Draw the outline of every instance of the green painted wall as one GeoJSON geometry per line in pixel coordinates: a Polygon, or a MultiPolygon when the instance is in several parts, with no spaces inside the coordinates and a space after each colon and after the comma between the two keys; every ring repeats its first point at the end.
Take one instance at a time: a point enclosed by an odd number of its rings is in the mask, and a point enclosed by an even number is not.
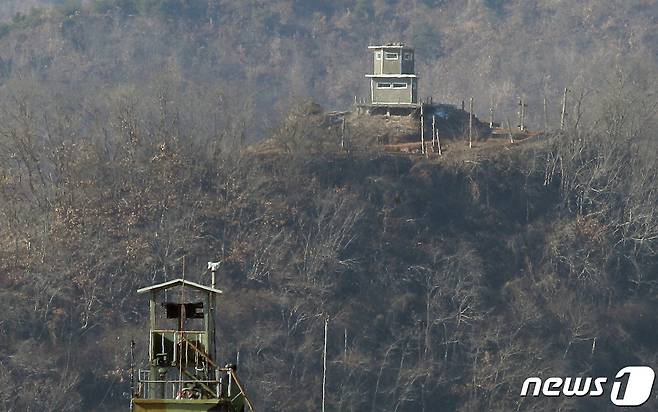
{"type": "Polygon", "coordinates": [[[410,48],[382,48],[382,49],[373,49],[373,74],[414,74],[414,50],[410,48]],[[396,59],[386,59],[386,53],[393,53],[397,55],[396,59]],[[405,60],[404,57],[406,53],[410,59],[405,60]]]}
{"type": "Polygon", "coordinates": [[[416,78],[372,78],[372,103],[410,104],[416,102],[416,86],[415,88],[416,78]],[[382,83],[389,84],[403,83],[406,84],[406,88],[378,88],[378,84],[382,83]]]}

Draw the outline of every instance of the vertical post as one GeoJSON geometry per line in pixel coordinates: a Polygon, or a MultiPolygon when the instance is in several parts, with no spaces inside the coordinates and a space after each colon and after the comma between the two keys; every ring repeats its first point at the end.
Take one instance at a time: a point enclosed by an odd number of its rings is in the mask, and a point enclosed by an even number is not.
{"type": "Polygon", "coordinates": [[[345,327],[344,332],[344,364],[346,368],[347,366],[347,330],[345,327]]]}
{"type": "Polygon", "coordinates": [[[567,98],[568,88],[565,88],[564,91],[562,105],[561,115],[560,126],[560,130],[564,130],[565,124],[566,111],[567,103],[567,98]]]}
{"type": "Polygon", "coordinates": [[[442,150],[440,141],[439,132],[438,128],[437,127],[436,134],[436,138],[438,153],[441,157],[442,154],[442,150]]]}
{"type": "Polygon", "coordinates": [[[432,151],[436,150],[435,149],[436,143],[436,117],[434,114],[432,117],[432,151]]]}
{"type": "Polygon", "coordinates": [[[506,118],[507,122],[508,132],[510,140],[510,143],[514,143],[514,140],[512,130],[510,123],[509,118],[506,118]]]}
{"type": "Polygon", "coordinates": [[[461,110],[464,111],[465,109],[465,102],[463,99],[461,102],[461,110]]]}
{"type": "Polygon", "coordinates": [[[326,387],[326,383],[327,361],[327,347],[328,327],[329,317],[326,315],[324,325],[324,338],[323,361],[323,369],[322,392],[322,409],[321,407],[322,412],[325,412],[326,387]]]}
{"type": "Polygon", "coordinates": [[[215,376],[215,380],[217,381],[216,386],[216,391],[217,397],[222,397],[222,393],[223,389],[221,385],[222,379],[220,376],[220,373],[219,368],[215,368],[214,370],[215,376]]]}
{"type": "Polygon", "coordinates": [[[525,125],[525,111],[526,105],[524,100],[522,97],[521,102],[521,130],[524,131],[526,130],[525,125]]]}
{"type": "Polygon", "coordinates": [[[490,109],[489,107],[490,114],[490,118],[489,127],[492,128],[493,128],[494,120],[494,110],[495,112],[494,104],[495,104],[493,95],[491,96],[490,109]]]}
{"type": "Polygon", "coordinates": [[[342,117],[341,132],[341,149],[344,149],[345,147],[345,133],[346,121],[344,116],[342,117]]]}
{"type": "Polygon", "coordinates": [[[134,357],[134,350],[135,344],[134,340],[131,340],[130,345],[130,384],[131,390],[130,407],[130,411],[133,412],[133,399],[135,396],[135,371],[134,364],[135,366],[134,357]]]}
{"type": "MultiPolygon", "coordinates": [[[[216,332],[215,315],[216,299],[215,294],[209,292],[207,300],[208,310],[206,314],[207,318],[206,325],[206,344],[209,349],[208,352],[212,357],[213,361],[217,361],[217,351],[216,332]],[[212,344],[212,348],[210,348],[210,344],[212,344]]],[[[216,272],[218,268],[218,265],[211,265],[211,285],[214,290],[216,287],[216,272]]],[[[215,379],[219,379],[218,373],[215,379]]]]}
{"type": "Polygon", "coordinates": [[[232,374],[229,367],[229,369],[227,373],[228,382],[227,385],[227,394],[229,398],[232,396],[232,374]]]}
{"type": "MultiPolygon", "coordinates": [[[[149,324],[150,329],[149,334],[150,334],[149,343],[150,341],[149,350],[149,361],[150,367],[149,376],[149,380],[153,381],[160,379],[157,375],[158,369],[155,364],[155,354],[154,350],[155,342],[154,330],[156,329],[156,292],[152,290],[149,302],[149,324]]],[[[157,392],[159,383],[149,383],[149,398],[154,398],[157,392]]]]}
{"type": "Polygon", "coordinates": [[[421,108],[420,121],[421,127],[420,125],[421,131],[420,129],[421,141],[421,154],[425,154],[425,150],[424,131],[424,112],[423,105],[421,102],[421,108]]]}
{"type": "Polygon", "coordinates": [[[547,132],[548,130],[548,110],[546,107],[546,97],[544,97],[544,132],[547,132]]]}
{"type": "Polygon", "coordinates": [[[211,292],[207,292],[204,301],[204,319],[203,319],[205,335],[205,340],[203,343],[209,355],[215,360],[214,346],[214,320],[212,317],[213,305],[214,298],[211,292]]]}
{"type": "Polygon", "coordinates": [[[520,131],[525,131],[525,109],[526,105],[522,96],[521,98],[520,96],[518,106],[519,106],[518,117],[518,126],[520,131]]]}
{"type": "Polygon", "coordinates": [[[472,139],[473,113],[473,98],[472,96],[469,100],[469,128],[468,132],[469,136],[469,148],[472,148],[472,139]]]}

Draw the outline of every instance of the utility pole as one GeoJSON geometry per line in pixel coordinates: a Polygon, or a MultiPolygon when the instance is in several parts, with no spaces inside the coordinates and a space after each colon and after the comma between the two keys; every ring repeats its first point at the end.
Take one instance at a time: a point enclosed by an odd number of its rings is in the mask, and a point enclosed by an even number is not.
{"type": "Polygon", "coordinates": [[[347,367],[347,330],[345,327],[344,332],[344,366],[347,367]]]}
{"type": "Polygon", "coordinates": [[[561,115],[560,126],[560,130],[564,130],[565,126],[565,120],[567,113],[566,114],[567,100],[568,88],[565,88],[564,91],[562,105],[561,115]]]}
{"type": "Polygon", "coordinates": [[[506,119],[508,130],[508,134],[510,139],[510,143],[514,143],[514,140],[512,130],[510,123],[509,118],[506,119]]]}
{"type": "Polygon", "coordinates": [[[492,94],[490,105],[489,112],[490,110],[490,118],[489,127],[492,128],[493,128],[494,120],[494,113],[495,109],[494,106],[495,104],[493,95],[492,94]]]}
{"type": "Polygon", "coordinates": [[[420,132],[421,136],[421,154],[425,154],[425,149],[424,130],[424,112],[423,105],[421,102],[421,111],[420,118],[421,128],[420,132]]]}
{"type": "Polygon", "coordinates": [[[346,123],[345,116],[342,117],[341,132],[341,149],[344,149],[345,147],[345,133],[346,123]]]}
{"type": "Polygon", "coordinates": [[[522,131],[526,131],[525,119],[526,113],[526,109],[527,105],[524,100],[523,98],[521,101],[521,111],[522,117],[521,115],[522,124],[521,122],[522,127],[522,131]]]}
{"type": "Polygon", "coordinates": [[[432,117],[432,151],[434,151],[436,146],[436,117],[434,114],[432,117]]]}
{"type": "Polygon", "coordinates": [[[520,131],[524,131],[526,130],[525,125],[525,109],[527,105],[524,101],[523,97],[519,98],[519,104],[518,102],[519,110],[518,114],[519,116],[519,122],[518,126],[520,131]]]}
{"type": "Polygon", "coordinates": [[[135,341],[131,339],[130,346],[130,385],[131,389],[130,400],[130,412],[134,411],[133,399],[135,396],[135,375],[134,377],[135,371],[135,364],[134,355],[135,341]]]}
{"type": "Polygon", "coordinates": [[[327,347],[328,327],[329,317],[325,315],[324,330],[324,338],[323,361],[323,370],[322,393],[322,407],[320,411],[325,412],[326,387],[326,383],[327,361],[327,347]]]}
{"type": "Polygon", "coordinates": [[[545,96],[543,99],[543,103],[544,121],[544,131],[545,133],[548,129],[548,124],[547,105],[547,100],[545,96]]]}
{"type": "MultiPolygon", "coordinates": [[[[221,261],[216,262],[209,262],[207,267],[211,272],[211,286],[214,290],[216,287],[216,273],[221,265],[221,261]]],[[[212,331],[212,335],[208,338],[212,339],[213,347],[213,355],[215,360],[217,357],[217,351],[216,326],[215,321],[213,318],[212,331]]],[[[213,295],[210,299],[209,303],[210,307],[210,312],[213,313],[216,307],[216,297],[213,295]]]]}
{"type": "Polygon", "coordinates": [[[473,98],[472,96],[469,100],[469,128],[468,132],[469,138],[469,148],[472,148],[472,136],[473,116],[473,98]]]}

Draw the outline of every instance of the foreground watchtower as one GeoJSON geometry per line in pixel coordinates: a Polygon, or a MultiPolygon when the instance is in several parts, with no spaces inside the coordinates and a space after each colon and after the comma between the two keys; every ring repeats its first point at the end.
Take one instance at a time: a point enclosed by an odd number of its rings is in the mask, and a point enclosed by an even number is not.
{"type": "Polygon", "coordinates": [[[365,76],[370,78],[371,100],[371,105],[375,107],[418,108],[418,79],[415,73],[415,56],[414,49],[401,43],[391,43],[384,45],[367,47],[373,52],[373,73],[365,76]]]}
{"type": "Polygon", "coordinates": [[[233,364],[221,368],[217,361],[216,332],[215,322],[216,300],[223,292],[217,289],[180,278],[140,289],[136,292],[149,295],[149,362],[147,370],[139,370],[137,389],[133,395],[131,407],[135,411],[202,411],[243,412],[246,404],[253,411],[236,374],[236,368],[233,364]]]}

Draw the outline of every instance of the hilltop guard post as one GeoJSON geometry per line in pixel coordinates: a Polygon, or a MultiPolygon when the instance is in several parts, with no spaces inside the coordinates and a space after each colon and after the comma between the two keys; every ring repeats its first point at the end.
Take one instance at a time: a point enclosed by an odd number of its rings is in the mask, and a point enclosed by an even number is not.
{"type": "Polygon", "coordinates": [[[408,114],[420,108],[418,101],[418,78],[415,73],[415,53],[413,48],[406,46],[402,43],[388,43],[390,44],[369,46],[368,49],[373,52],[373,73],[365,76],[370,79],[370,103],[365,105],[366,110],[370,113],[380,112],[391,113],[391,111],[402,114],[408,114]]]}
{"type": "Polygon", "coordinates": [[[181,278],[139,289],[138,293],[149,293],[149,369],[139,370],[136,388],[131,399],[131,410],[136,412],[157,411],[201,411],[242,412],[246,406],[253,409],[237,377],[235,365],[218,366],[217,358],[215,315],[215,299],[223,293],[213,286],[206,286],[181,278]]]}

